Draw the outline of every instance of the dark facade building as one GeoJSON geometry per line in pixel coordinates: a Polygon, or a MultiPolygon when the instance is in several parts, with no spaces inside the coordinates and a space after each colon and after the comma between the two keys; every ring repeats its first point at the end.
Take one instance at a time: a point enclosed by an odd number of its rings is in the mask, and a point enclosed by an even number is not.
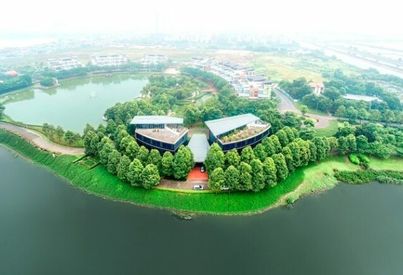
{"type": "Polygon", "coordinates": [[[130,123],[134,129],[134,136],[139,143],[151,149],[154,148],[160,151],[168,151],[175,152],[183,143],[187,142],[188,136],[188,129],[183,126],[183,119],[181,118],[166,116],[135,116],[130,123]]]}
{"type": "Polygon", "coordinates": [[[271,126],[269,123],[264,122],[254,115],[252,114],[245,114],[241,115],[224,118],[204,122],[209,129],[209,143],[217,142],[222,148],[224,152],[232,149],[241,149],[249,145],[253,146],[258,143],[264,138],[269,135],[271,126]]]}

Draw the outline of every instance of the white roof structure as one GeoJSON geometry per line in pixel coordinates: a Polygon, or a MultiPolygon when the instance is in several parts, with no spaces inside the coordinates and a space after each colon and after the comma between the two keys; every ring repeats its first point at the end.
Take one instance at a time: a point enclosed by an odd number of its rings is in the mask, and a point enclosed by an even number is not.
{"type": "Polygon", "coordinates": [[[183,118],[174,117],[168,116],[164,116],[152,115],[150,116],[135,116],[132,120],[130,124],[136,125],[143,124],[183,124],[183,118]]]}
{"type": "Polygon", "coordinates": [[[220,135],[236,129],[247,125],[248,124],[253,123],[261,119],[258,118],[258,117],[252,114],[244,114],[240,115],[234,116],[213,120],[207,121],[205,121],[206,126],[210,129],[211,133],[216,137],[220,135]]]}
{"type": "Polygon", "coordinates": [[[381,102],[382,100],[374,96],[359,95],[353,94],[347,94],[342,97],[349,100],[365,101],[366,102],[378,101],[381,102]]]}
{"type": "Polygon", "coordinates": [[[199,163],[203,163],[205,160],[210,147],[207,138],[205,134],[193,134],[188,144],[189,149],[192,151],[193,155],[194,162],[199,163]]]}

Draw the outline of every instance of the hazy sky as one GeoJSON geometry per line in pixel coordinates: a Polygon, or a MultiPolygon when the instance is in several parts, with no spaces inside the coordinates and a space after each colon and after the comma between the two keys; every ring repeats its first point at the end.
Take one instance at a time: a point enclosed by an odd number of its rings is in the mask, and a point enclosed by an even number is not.
{"type": "Polygon", "coordinates": [[[244,32],[275,33],[322,32],[380,34],[402,34],[403,39],[403,17],[401,13],[403,8],[399,1],[385,0],[279,0],[275,1],[239,0],[226,1],[212,0],[185,1],[181,0],[146,0],[142,1],[134,0],[130,1],[120,0],[101,1],[75,0],[6,0],[1,2],[0,33],[37,32],[45,33],[64,32],[134,32],[148,33],[157,31],[166,33],[199,32],[207,33],[226,32],[244,32]]]}

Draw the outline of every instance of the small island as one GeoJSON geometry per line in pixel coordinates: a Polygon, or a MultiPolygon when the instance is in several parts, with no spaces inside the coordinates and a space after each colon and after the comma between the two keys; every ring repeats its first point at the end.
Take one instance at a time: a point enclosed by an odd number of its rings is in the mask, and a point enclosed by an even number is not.
{"type": "MultiPolygon", "coordinates": [[[[401,127],[394,127],[401,117],[401,111],[385,109],[385,105],[395,109],[397,103],[391,96],[382,90],[376,102],[356,102],[352,98],[341,97],[332,81],[324,86],[312,85],[303,79],[290,82],[282,82],[277,86],[251,69],[228,62],[200,66],[201,59],[197,59],[191,67],[182,66],[180,74],[172,75],[155,72],[149,75],[149,82],[141,91],[141,97],[133,100],[116,104],[105,111],[104,117],[106,121],[98,126],[87,125],[82,135],[47,124],[40,126],[22,124],[4,116],[0,126],[0,143],[16,151],[25,157],[48,168],[82,190],[107,198],[133,203],[138,205],[198,213],[232,215],[258,213],[277,206],[291,204],[302,196],[332,188],[339,181],[355,184],[377,182],[403,184],[402,155],[403,133],[401,127]],[[28,138],[24,129],[38,133],[39,137],[67,148],[78,147],[76,151],[53,151],[45,146],[40,146],[28,138]],[[297,107],[295,113],[281,108],[290,97],[301,101],[303,105],[287,103],[297,107]],[[325,128],[320,125],[322,119],[329,121],[325,128]],[[330,118],[322,113],[326,111],[334,114],[330,118]],[[359,114],[354,115],[356,108],[361,108],[359,114]]],[[[40,85],[52,86],[57,78],[44,78],[40,85]]],[[[343,76],[347,83],[359,80],[343,76]]],[[[84,69],[73,69],[79,73],[84,69]]]]}

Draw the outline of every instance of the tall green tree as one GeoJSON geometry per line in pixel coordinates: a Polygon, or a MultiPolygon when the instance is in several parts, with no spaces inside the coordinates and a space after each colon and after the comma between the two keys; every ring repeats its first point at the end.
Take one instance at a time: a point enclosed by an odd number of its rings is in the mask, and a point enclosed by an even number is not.
{"type": "MultiPolygon", "coordinates": [[[[271,156],[276,153],[276,149],[274,145],[273,140],[267,137],[265,138],[264,138],[261,144],[262,144],[266,152],[267,156],[271,156]]],[[[280,143],[279,145],[281,146],[280,143]]]]}
{"type": "Polygon", "coordinates": [[[277,175],[276,173],[277,178],[277,182],[280,182],[288,177],[288,170],[285,158],[283,154],[281,153],[280,153],[273,155],[272,158],[275,164],[277,175]]]}
{"type": "Polygon", "coordinates": [[[271,135],[269,138],[271,141],[275,149],[275,153],[280,153],[282,149],[282,146],[277,135],[273,134],[275,135],[271,135]]]}
{"type": "Polygon", "coordinates": [[[240,170],[239,183],[239,189],[237,190],[244,191],[248,191],[252,190],[253,187],[252,182],[252,170],[251,166],[247,163],[245,162],[241,162],[240,165],[239,172],[240,170]]]}
{"type": "Polygon", "coordinates": [[[171,152],[167,151],[163,154],[161,161],[161,176],[166,177],[172,177],[173,175],[173,165],[174,157],[171,152]]]}
{"type": "Polygon", "coordinates": [[[148,160],[149,151],[146,147],[142,146],[140,146],[139,150],[136,157],[138,159],[142,162],[143,165],[146,165],[148,160]]]}
{"type": "Polygon", "coordinates": [[[240,175],[239,171],[235,166],[231,165],[226,169],[224,177],[225,178],[225,182],[227,186],[230,190],[238,190],[239,188],[239,179],[240,175]]]}
{"type": "Polygon", "coordinates": [[[272,158],[271,157],[267,157],[263,164],[263,171],[265,179],[265,185],[270,187],[274,187],[277,183],[277,178],[276,173],[277,173],[275,164],[272,158]]]}
{"type": "Polygon", "coordinates": [[[241,154],[241,161],[243,162],[250,163],[255,157],[254,152],[251,146],[246,146],[246,147],[242,149],[241,154]]]}
{"type": "Polygon", "coordinates": [[[137,157],[138,152],[139,154],[140,147],[137,142],[133,139],[131,139],[129,143],[126,145],[125,154],[132,160],[137,157]]]}
{"type": "Polygon", "coordinates": [[[127,182],[128,180],[127,176],[129,171],[129,167],[131,163],[131,162],[130,158],[125,155],[123,155],[120,159],[120,160],[117,166],[117,177],[124,182],[127,182]]]}
{"type": "Polygon", "coordinates": [[[252,190],[255,192],[257,192],[265,188],[265,179],[264,175],[263,166],[262,162],[258,159],[253,159],[250,165],[252,169],[252,190]]]}
{"type": "Polygon", "coordinates": [[[241,160],[241,159],[237,150],[235,149],[233,149],[229,151],[225,154],[225,163],[227,167],[231,166],[238,167],[241,160]]]}
{"type": "Polygon", "coordinates": [[[115,147],[112,141],[111,141],[107,138],[102,140],[104,141],[104,143],[99,153],[100,162],[105,166],[108,164],[108,160],[109,156],[114,149],[115,151],[115,147]]]}
{"type": "Polygon", "coordinates": [[[182,145],[180,147],[175,155],[173,165],[173,174],[175,179],[182,180],[186,179],[190,171],[193,167],[194,163],[193,162],[193,157],[192,153],[189,148],[182,145]]]}
{"type": "Polygon", "coordinates": [[[161,160],[162,158],[158,150],[154,149],[151,149],[149,154],[147,163],[156,165],[160,172],[161,164],[161,160]]]}
{"type": "Polygon", "coordinates": [[[145,189],[150,189],[160,183],[160,177],[157,166],[153,164],[147,164],[141,174],[141,180],[142,184],[145,189]]]}
{"type": "Polygon", "coordinates": [[[209,187],[209,189],[216,192],[220,191],[223,186],[224,188],[225,181],[225,177],[224,170],[220,167],[219,167],[215,169],[214,170],[209,177],[208,183],[209,187]]]}
{"type": "Polygon", "coordinates": [[[289,173],[293,172],[297,167],[296,168],[295,163],[294,161],[292,152],[289,147],[290,146],[285,146],[282,150],[282,155],[284,156],[289,173]]]}
{"type": "Polygon", "coordinates": [[[256,145],[254,149],[253,148],[254,154],[259,160],[263,162],[268,156],[264,147],[263,144],[259,143],[261,144],[256,145]]]}
{"type": "Polygon", "coordinates": [[[220,146],[216,143],[214,143],[210,148],[206,158],[205,163],[208,173],[212,173],[215,169],[219,167],[223,168],[225,163],[225,156],[220,146]]]}
{"type": "Polygon", "coordinates": [[[289,140],[286,133],[282,128],[281,130],[277,131],[275,135],[277,136],[280,143],[282,147],[286,146],[289,142],[289,140]]]}
{"type": "Polygon", "coordinates": [[[121,158],[121,154],[115,149],[109,154],[108,158],[107,169],[111,174],[116,175],[117,171],[117,167],[119,163],[121,158]]]}
{"type": "Polygon", "coordinates": [[[141,174],[144,168],[144,167],[140,160],[136,159],[135,159],[130,163],[128,171],[127,176],[126,176],[129,183],[133,186],[137,186],[141,185],[141,174]]]}

